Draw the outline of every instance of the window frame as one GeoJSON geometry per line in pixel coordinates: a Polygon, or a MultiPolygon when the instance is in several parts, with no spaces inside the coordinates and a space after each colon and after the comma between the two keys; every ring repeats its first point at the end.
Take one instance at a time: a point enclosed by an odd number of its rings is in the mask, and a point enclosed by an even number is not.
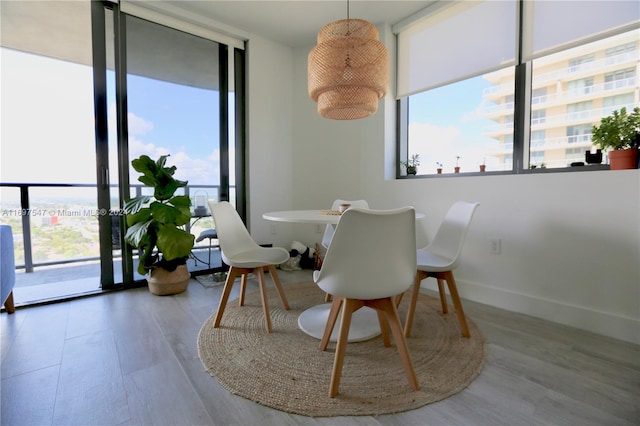
{"type": "MultiPolygon", "coordinates": [[[[592,164],[587,167],[571,166],[547,168],[541,167],[531,168],[532,151],[531,128],[531,121],[533,112],[532,98],[535,91],[532,86],[532,76],[533,62],[537,57],[524,61],[522,52],[525,41],[524,26],[524,9],[523,0],[519,0],[517,34],[518,55],[514,76],[514,94],[513,98],[514,106],[512,164],[511,170],[502,170],[479,172],[407,175],[403,173],[400,161],[405,161],[408,157],[409,98],[415,94],[409,94],[396,100],[396,138],[396,179],[419,178],[436,178],[470,176],[545,173],[584,172],[610,169],[609,164],[592,164]]],[[[571,58],[570,62],[578,68],[582,63],[594,60],[593,54],[589,54],[576,58],[571,58]],[[581,63],[573,63],[579,59],[581,63]]],[[[589,39],[579,45],[589,44],[595,40],[589,39]]],[[[615,78],[608,84],[614,84],[618,81],[625,81],[615,78]]],[[[543,57],[557,53],[548,51],[543,57]]],[[[560,51],[565,51],[576,46],[575,44],[560,51]]],[[[634,30],[628,28],[624,31],[634,30]]],[[[396,45],[398,40],[396,35],[396,45]]]]}

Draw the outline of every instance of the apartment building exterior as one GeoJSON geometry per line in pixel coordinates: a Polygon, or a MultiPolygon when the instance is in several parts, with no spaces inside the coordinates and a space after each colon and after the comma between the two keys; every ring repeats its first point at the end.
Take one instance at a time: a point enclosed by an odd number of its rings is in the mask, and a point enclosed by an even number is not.
{"type": "MultiPolygon", "coordinates": [[[[542,167],[557,168],[570,166],[574,163],[585,162],[585,151],[596,152],[591,141],[591,130],[593,125],[597,125],[602,117],[610,115],[612,111],[626,107],[629,111],[640,104],[640,31],[635,30],[623,34],[539,58],[533,61],[531,76],[531,106],[529,160],[529,168],[542,167]]],[[[497,124],[486,129],[486,134],[499,142],[499,148],[493,154],[506,169],[511,169],[513,150],[514,70],[510,68],[483,76],[493,84],[484,90],[483,97],[487,104],[484,113],[497,124]]],[[[603,163],[608,162],[604,152],[603,163]]]]}

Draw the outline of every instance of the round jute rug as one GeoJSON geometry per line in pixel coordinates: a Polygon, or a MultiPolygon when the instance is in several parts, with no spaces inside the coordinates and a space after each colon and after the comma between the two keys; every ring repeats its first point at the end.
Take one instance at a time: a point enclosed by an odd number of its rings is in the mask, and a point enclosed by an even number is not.
{"type": "MultiPolygon", "coordinates": [[[[199,356],[207,371],[232,393],[272,408],[287,412],[314,417],[354,415],[376,415],[394,413],[410,410],[441,400],[459,392],[469,385],[481,371],[486,356],[484,339],[475,323],[467,317],[471,338],[462,338],[457,318],[452,307],[447,314],[442,314],[439,300],[421,294],[417,306],[411,337],[407,339],[411,356],[421,389],[415,392],[410,388],[393,340],[391,347],[385,347],[380,336],[364,342],[349,343],[347,347],[338,397],[328,398],[329,383],[334,359],[335,343],[330,343],[327,351],[319,351],[319,340],[304,334],[297,326],[297,319],[302,310],[324,302],[324,293],[312,282],[285,285],[284,289],[291,309],[284,310],[274,290],[268,290],[273,330],[272,334],[266,333],[262,308],[258,292],[248,294],[243,307],[238,306],[237,301],[228,303],[219,328],[213,328],[213,315],[204,323],[198,338],[199,356]]],[[[407,293],[399,307],[400,317],[404,320],[409,297],[407,293]]]]}

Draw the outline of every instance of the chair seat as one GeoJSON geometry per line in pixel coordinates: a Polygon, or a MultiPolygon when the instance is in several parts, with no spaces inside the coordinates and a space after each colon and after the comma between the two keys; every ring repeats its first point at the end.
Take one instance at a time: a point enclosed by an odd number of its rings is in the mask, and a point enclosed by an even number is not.
{"type": "Polygon", "coordinates": [[[202,231],[196,239],[196,242],[200,242],[207,238],[210,239],[218,239],[218,235],[216,230],[214,229],[208,229],[203,231],[202,231]]]}
{"type": "Polygon", "coordinates": [[[417,269],[428,272],[442,272],[446,271],[451,270],[454,262],[452,259],[442,256],[437,255],[431,252],[423,250],[417,250],[417,269]]]}
{"type": "Polygon", "coordinates": [[[290,256],[288,252],[284,248],[274,247],[260,247],[258,248],[238,253],[234,253],[232,260],[226,258],[224,251],[222,253],[223,260],[229,265],[241,268],[253,268],[270,265],[276,265],[281,264],[288,260],[290,256]]]}

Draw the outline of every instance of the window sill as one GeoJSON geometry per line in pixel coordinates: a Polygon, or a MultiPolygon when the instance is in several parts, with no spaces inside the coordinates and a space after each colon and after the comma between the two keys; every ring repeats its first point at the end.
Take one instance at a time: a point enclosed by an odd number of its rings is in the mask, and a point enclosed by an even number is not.
{"type": "Polygon", "coordinates": [[[544,168],[526,169],[514,171],[501,171],[471,172],[453,173],[431,174],[405,175],[401,175],[396,177],[397,180],[405,180],[431,178],[471,177],[484,176],[512,175],[519,174],[542,174],[555,173],[578,172],[584,172],[610,170],[610,166],[607,164],[594,164],[590,165],[556,168],[544,168]]]}

